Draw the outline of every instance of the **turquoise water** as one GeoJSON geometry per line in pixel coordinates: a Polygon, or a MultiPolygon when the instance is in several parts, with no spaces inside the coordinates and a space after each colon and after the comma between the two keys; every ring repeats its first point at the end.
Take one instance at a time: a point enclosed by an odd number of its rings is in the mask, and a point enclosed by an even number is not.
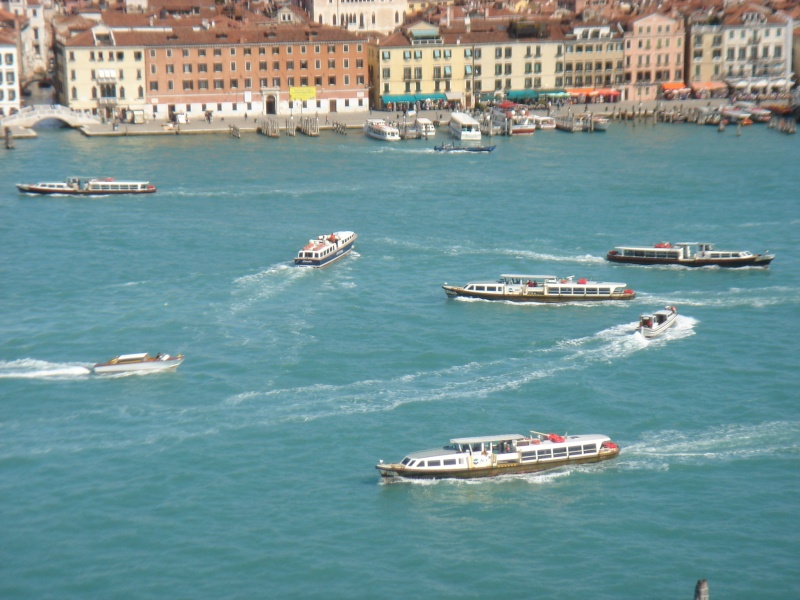
{"type": "Polygon", "coordinates": [[[706,578],[716,599],[799,596],[798,361],[795,336],[800,302],[799,140],[759,126],[724,132],[692,125],[614,126],[606,134],[537,133],[533,138],[499,139],[492,155],[438,155],[433,140],[387,144],[351,135],[324,134],[319,139],[209,136],[91,139],[71,130],[45,129],[0,155],[0,547],[0,595],[6,598],[167,597],[210,598],[481,598],[494,597],[691,598],[696,580],[706,578]],[[381,484],[373,465],[462,436],[529,431],[608,434],[624,448],[618,460],[538,474],[477,481],[381,484]],[[639,293],[635,301],[586,306],[529,306],[446,299],[441,284],[491,278],[510,271],[624,282],[639,293]],[[715,242],[718,247],[777,253],[771,269],[701,270],[612,266],[602,258],[616,244],[650,244],[661,240],[715,242]],[[64,179],[71,174],[151,179],[160,189],[154,196],[98,199],[39,198],[17,195],[13,183],[64,179]],[[309,237],[346,228],[360,235],[352,255],[324,270],[292,268],[291,259],[309,237]],[[126,352],[185,353],[186,362],[174,373],[102,377],[88,375],[90,365],[126,352]],[[639,314],[677,304],[679,324],[662,337],[648,342],[632,333],[639,314]]]}

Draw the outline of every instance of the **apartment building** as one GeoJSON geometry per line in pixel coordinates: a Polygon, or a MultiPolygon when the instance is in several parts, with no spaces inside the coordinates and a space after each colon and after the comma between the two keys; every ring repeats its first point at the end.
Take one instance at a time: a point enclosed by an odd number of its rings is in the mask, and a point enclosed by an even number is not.
{"type": "Polygon", "coordinates": [[[0,117],[11,115],[19,111],[20,107],[20,94],[19,81],[20,77],[17,32],[13,30],[0,27],[0,117]]]}
{"type": "MultiPolygon", "coordinates": [[[[575,27],[572,33],[567,35],[564,44],[565,53],[563,75],[563,86],[581,101],[605,101],[618,99],[620,86],[624,83],[624,43],[622,29],[615,25],[603,24],[592,25],[587,24],[575,27]]],[[[562,83],[560,79],[556,81],[556,87],[561,87],[562,83]]]]}
{"type": "Polygon", "coordinates": [[[684,89],[684,45],[685,31],[683,18],[679,16],[673,17],[658,13],[653,13],[630,21],[624,35],[624,81],[622,91],[624,100],[645,101],[656,99],[664,89],[684,89]]]}
{"type": "Polygon", "coordinates": [[[148,28],[111,29],[102,24],[70,37],[56,37],[57,88],[60,102],[72,108],[112,116],[123,110],[142,110],[148,119],[168,119],[178,112],[201,119],[209,110],[217,115],[291,115],[308,111],[318,113],[359,111],[368,109],[366,42],[355,34],[340,28],[303,24],[279,24],[233,27],[207,22],[197,26],[172,25],[148,28]]]}

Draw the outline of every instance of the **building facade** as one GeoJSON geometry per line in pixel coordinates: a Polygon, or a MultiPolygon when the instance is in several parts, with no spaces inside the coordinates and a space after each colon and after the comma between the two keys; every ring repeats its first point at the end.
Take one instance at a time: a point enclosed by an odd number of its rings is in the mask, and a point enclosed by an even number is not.
{"type": "Polygon", "coordinates": [[[684,46],[685,31],[682,17],[674,17],[656,13],[631,20],[624,36],[624,70],[623,100],[648,101],[657,99],[666,83],[684,87],[684,46]]]}
{"type": "Polygon", "coordinates": [[[19,84],[20,78],[18,44],[17,46],[16,32],[0,28],[0,117],[11,115],[19,111],[20,107],[20,88],[19,84]]]}

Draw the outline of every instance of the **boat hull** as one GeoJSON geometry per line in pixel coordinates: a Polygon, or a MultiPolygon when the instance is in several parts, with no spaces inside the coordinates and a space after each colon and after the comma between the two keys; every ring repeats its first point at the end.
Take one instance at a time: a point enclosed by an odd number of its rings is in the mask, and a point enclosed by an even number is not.
{"type": "Polygon", "coordinates": [[[493,477],[504,475],[534,473],[579,464],[595,463],[614,458],[619,455],[620,449],[616,448],[605,448],[597,455],[586,457],[581,457],[531,463],[520,463],[500,464],[488,466],[436,471],[408,468],[401,464],[381,464],[376,466],[383,478],[436,479],[471,479],[493,477]]]}
{"type": "Polygon", "coordinates": [[[105,363],[95,365],[93,369],[95,374],[104,374],[128,372],[152,372],[169,370],[177,368],[185,359],[181,358],[173,358],[166,360],[152,360],[123,364],[111,364],[105,363]]]}
{"type": "Polygon", "coordinates": [[[676,313],[669,316],[665,322],[651,327],[641,325],[636,329],[647,339],[652,339],[662,334],[676,324],[677,320],[677,315],[676,313]]]}
{"type": "Polygon", "coordinates": [[[701,259],[697,258],[691,259],[651,258],[623,256],[609,253],[606,258],[608,261],[623,264],[646,265],[680,265],[688,267],[704,267],[713,266],[733,268],[748,267],[768,267],[774,258],[773,256],[755,255],[749,257],[724,259],[701,259]]]}
{"type": "Polygon", "coordinates": [[[63,189],[51,188],[45,188],[29,184],[15,184],[20,192],[28,194],[41,195],[56,195],[79,196],[98,196],[121,195],[152,194],[158,190],[154,186],[141,190],[102,190],[73,189],[67,188],[63,189]]]}
{"type": "Polygon", "coordinates": [[[564,303],[623,300],[632,300],[637,296],[633,290],[625,290],[630,293],[595,295],[585,295],[578,297],[574,295],[565,295],[540,292],[534,292],[522,294],[504,294],[475,292],[456,286],[448,286],[443,286],[448,297],[453,298],[457,297],[525,303],[564,303]]]}

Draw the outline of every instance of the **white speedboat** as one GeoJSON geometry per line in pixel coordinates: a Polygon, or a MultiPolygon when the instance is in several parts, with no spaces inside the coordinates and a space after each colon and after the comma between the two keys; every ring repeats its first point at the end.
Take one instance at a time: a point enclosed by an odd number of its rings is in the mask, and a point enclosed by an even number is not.
{"type": "Polygon", "coordinates": [[[675,324],[677,319],[677,310],[675,306],[668,306],[663,310],[659,310],[652,314],[645,314],[641,315],[637,329],[645,338],[651,339],[663,333],[675,324]]]}
{"type": "Polygon", "coordinates": [[[418,117],[415,123],[415,127],[422,137],[428,137],[432,136],[436,134],[436,128],[431,120],[423,117],[418,117]]]}
{"type": "Polygon", "coordinates": [[[62,182],[44,182],[33,184],[15,184],[19,191],[27,194],[48,195],[102,196],[109,195],[134,194],[149,194],[158,191],[155,186],[146,181],[129,181],[115,180],[111,178],[87,178],[71,177],[62,182]]]}
{"type": "Polygon", "coordinates": [[[451,439],[449,445],[435,449],[419,451],[408,454],[398,463],[385,463],[381,461],[376,466],[382,477],[393,478],[439,479],[448,478],[466,479],[535,472],[575,464],[592,463],[613,458],[619,455],[620,447],[606,436],[597,434],[562,436],[531,431],[529,436],[510,434],[460,438],[451,439]]]}
{"type": "Polygon", "coordinates": [[[364,125],[364,130],[367,135],[372,138],[384,141],[398,141],[401,139],[399,129],[385,120],[381,119],[368,119],[364,125]]]}
{"type": "Polygon", "coordinates": [[[109,373],[159,371],[177,368],[184,360],[183,355],[172,356],[168,354],[158,354],[153,357],[146,353],[139,353],[135,354],[130,354],[120,355],[104,363],[99,363],[93,366],[93,372],[97,374],[109,373]]]}
{"type": "Polygon", "coordinates": [[[634,291],[627,288],[625,283],[590,281],[582,278],[575,281],[573,277],[561,279],[551,275],[512,275],[502,275],[498,280],[469,282],[463,286],[452,286],[445,283],[443,287],[448,297],[460,297],[518,302],[552,303],[619,300],[632,300],[636,295],[634,291]]]}
{"type": "Polygon", "coordinates": [[[542,130],[556,130],[556,122],[553,117],[535,114],[531,114],[531,118],[535,125],[537,129],[542,130]]]}
{"type": "Polygon", "coordinates": [[[351,231],[340,231],[318,236],[316,239],[311,239],[299,252],[294,261],[296,266],[309,267],[323,267],[343,257],[351,251],[358,235],[351,231]]]}

